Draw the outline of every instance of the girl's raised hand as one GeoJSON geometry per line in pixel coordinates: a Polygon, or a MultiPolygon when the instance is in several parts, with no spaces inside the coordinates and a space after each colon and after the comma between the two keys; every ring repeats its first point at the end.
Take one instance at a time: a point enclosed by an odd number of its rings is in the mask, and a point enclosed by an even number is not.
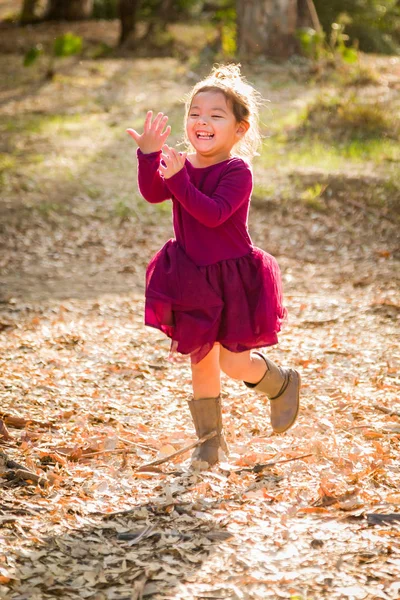
{"type": "Polygon", "coordinates": [[[161,162],[160,167],[160,171],[164,177],[164,179],[169,179],[183,168],[185,163],[187,152],[179,153],[174,149],[165,144],[162,148],[163,152],[161,156],[165,165],[165,167],[161,162]]]}
{"type": "Polygon", "coordinates": [[[134,139],[143,153],[146,154],[159,151],[163,146],[171,131],[171,127],[166,125],[169,117],[160,112],[157,115],[152,122],[153,111],[148,111],[145,120],[143,133],[141,134],[132,129],[127,129],[128,134],[134,139]]]}

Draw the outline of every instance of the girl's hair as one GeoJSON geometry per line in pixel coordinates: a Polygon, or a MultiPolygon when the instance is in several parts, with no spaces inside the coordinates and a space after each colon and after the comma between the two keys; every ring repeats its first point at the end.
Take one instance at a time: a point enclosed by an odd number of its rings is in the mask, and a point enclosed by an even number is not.
{"type": "MultiPolygon", "coordinates": [[[[244,158],[250,161],[257,154],[257,150],[262,141],[259,126],[259,107],[262,103],[262,97],[246,80],[241,74],[240,70],[241,64],[230,64],[226,65],[215,65],[209,76],[196,84],[190,93],[186,98],[185,106],[186,104],[185,124],[187,120],[192,102],[195,96],[200,92],[215,91],[222,92],[231,106],[234,115],[238,123],[245,121],[249,124],[248,130],[235,146],[233,154],[244,158]]],[[[186,143],[191,147],[186,138],[186,143]]]]}

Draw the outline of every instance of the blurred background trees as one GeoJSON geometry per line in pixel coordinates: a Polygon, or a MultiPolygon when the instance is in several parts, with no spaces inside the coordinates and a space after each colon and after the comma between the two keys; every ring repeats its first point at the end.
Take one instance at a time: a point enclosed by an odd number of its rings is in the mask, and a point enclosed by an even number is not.
{"type": "Polygon", "coordinates": [[[346,32],[346,46],[354,45],[367,52],[400,54],[400,0],[311,0],[45,0],[22,0],[19,18],[21,23],[31,23],[38,20],[120,19],[120,44],[134,48],[137,41],[137,26],[139,22],[145,25],[145,39],[165,30],[170,23],[182,22],[214,23],[221,44],[226,44],[233,56],[238,51],[240,55],[261,55],[287,57],[299,50],[299,30],[308,30],[308,35],[318,34],[312,41],[324,40],[330,42],[333,26],[338,22],[346,32]]]}

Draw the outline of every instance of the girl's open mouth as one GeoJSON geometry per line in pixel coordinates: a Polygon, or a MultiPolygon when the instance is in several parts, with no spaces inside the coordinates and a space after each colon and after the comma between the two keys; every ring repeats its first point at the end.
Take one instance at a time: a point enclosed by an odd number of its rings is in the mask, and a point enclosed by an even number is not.
{"type": "Polygon", "coordinates": [[[197,132],[196,135],[198,139],[202,139],[206,140],[211,139],[214,137],[214,134],[202,132],[197,132]]]}

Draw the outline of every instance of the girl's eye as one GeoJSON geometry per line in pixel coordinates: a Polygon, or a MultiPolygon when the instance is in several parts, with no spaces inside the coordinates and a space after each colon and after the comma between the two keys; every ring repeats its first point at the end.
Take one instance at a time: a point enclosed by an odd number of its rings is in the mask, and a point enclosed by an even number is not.
{"type": "Polygon", "coordinates": [[[200,116],[196,113],[190,113],[190,115],[188,116],[192,117],[196,117],[200,116]]]}
{"type": "Polygon", "coordinates": [[[222,115],[212,115],[212,118],[218,118],[216,119],[223,118],[222,115]]]}

